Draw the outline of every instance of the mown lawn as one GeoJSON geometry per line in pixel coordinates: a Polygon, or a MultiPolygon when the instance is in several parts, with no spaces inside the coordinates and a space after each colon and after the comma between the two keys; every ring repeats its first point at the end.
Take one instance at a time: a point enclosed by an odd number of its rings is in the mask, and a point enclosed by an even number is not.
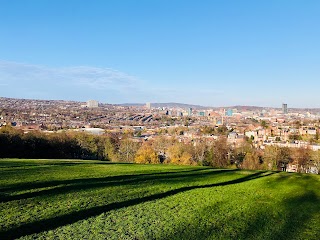
{"type": "Polygon", "coordinates": [[[160,165],[117,164],[95,161],[53,160],[24,160],[2,159],[0,163],[0,239],[12,239],[16,238],[27,239],[320,239],[320,176],[314,175],[281,173],[264,171],[247,171],[214,169],[206,167],[195,167],[160,165]]]}

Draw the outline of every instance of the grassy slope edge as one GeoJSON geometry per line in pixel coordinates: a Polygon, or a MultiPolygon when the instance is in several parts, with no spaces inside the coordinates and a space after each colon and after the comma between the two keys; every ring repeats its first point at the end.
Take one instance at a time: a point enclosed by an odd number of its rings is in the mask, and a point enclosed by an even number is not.
{"type": "Polygon", "coordinates": [[[43,238],[86,239],[239,239],[320,239],[320,176],[313,175],[281,173],[264,171],[246,171],[215,169],[203,167],[155,165],[118,164],[95,161],[53,160],[23,160],[5,159],[0,161],[0,239],[20,238],[25,239],[43,238]]]}

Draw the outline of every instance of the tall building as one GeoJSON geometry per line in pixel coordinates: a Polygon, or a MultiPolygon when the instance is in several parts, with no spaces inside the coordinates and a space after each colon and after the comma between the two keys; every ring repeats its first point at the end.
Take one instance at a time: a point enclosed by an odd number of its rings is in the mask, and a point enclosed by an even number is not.
{"type": "Polygon", "coordinates": [[[192,116],[192,108],[188,108],[188,116],[192,116]]]}
{"type": "Polygon", "coordinates": [[[98,101],[94,100],[88,100],[87,103],[87,107],[90,108],[97,108],[99,104],[98,101]]]}
{"type": "Polygon", "coordinates": [[[146,108],[149,109],[151,109],[151,103],[149,102],[146,103],[146,108]]]}
{"type": "Polygon", "coordinates": [[[282,104],[282,110],[283,114],[288,114],[288,109],[287,104],[282,104]]]}

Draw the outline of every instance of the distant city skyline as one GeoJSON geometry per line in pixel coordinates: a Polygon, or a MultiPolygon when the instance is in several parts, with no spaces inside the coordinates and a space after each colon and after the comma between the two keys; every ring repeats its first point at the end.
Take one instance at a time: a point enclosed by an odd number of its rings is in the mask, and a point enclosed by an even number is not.
{"type": "Polygon", "coordinates": [[[298,0],[278,1],[181,1],[130,1],[126,0],[112,1],[95,0],[90,2],[73,0],[39,1],[34,0],[24,1],[13,0],[1,2],[0,27],[0,97],[38,99],[87,101],[93,99],[103,103],[118,103],[174,102],[216,107],[242,105],[281,108],[283,103],[288,104],[288,108],[320,108],[320,96],[317,91],[320,87],[320,28],[320,2],[316,1],[303,2],[298,0]]]}

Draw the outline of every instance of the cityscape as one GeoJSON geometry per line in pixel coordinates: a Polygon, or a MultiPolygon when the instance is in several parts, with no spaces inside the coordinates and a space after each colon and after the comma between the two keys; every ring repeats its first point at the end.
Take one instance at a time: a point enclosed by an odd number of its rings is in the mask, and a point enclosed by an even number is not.
{"type": "Polygon", "coordinates": [[[320,240],[320,232],[320,1],[282,0],[255,1],[251,0],[94,0],[90,1],[70,0],[0,0],[0,240],[62,239],[75,240],[299,240],[320,240]]]}
{"type": "MultiPolygon", "coordinates": [[[[126,132],[132,132],[130,140],[137,142],[153,141],[160,136],[176,140],[183,143],[196,145],[198,140],[214,141],[225,136],[232,149],[238,147],[249,141],[256,150],[263,151],[268,146],[274,146],[300,149],[301,148],[316,151],[320,150],[320,142],[319,138],[320,128],[320,109],[291,109],[284,103],[278,108],[270,108],[241,106],[214,108],[174,103],[118,104],[104,104],[92,99],[86,102],[47,100],[35,100],[4,98],[0,98],[0,126],[11,126],[16,129],[22,130],[26,133],[34,131],[39,131],[47,133],[75,131],[88,133],[94,135],[115,134],[121,137],[126,132]]],[[[310,163],[303,172],[318,173],[318,165],[310,163]]],[[[299,168],[297,163],[291,163],[286,167],[286,171],[297,172],[299,168]]]]}

